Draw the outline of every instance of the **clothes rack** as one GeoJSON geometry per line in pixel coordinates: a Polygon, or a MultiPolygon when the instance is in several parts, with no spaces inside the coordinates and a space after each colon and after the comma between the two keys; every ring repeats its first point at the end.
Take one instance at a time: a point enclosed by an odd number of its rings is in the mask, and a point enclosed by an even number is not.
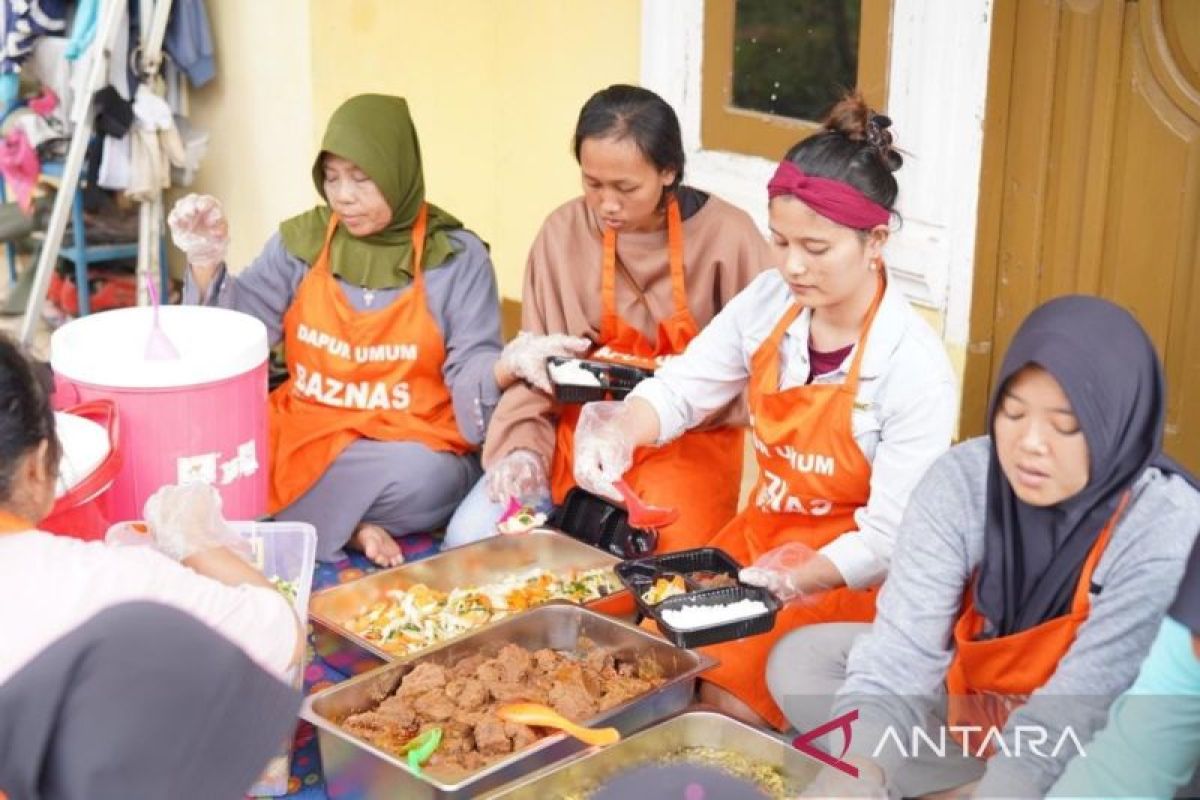
{"type": "MultiPolygon", "coordinates": [[[[34,282],[19,333],[20,342],[28,345],[40,318],[52,272],[60,254],[63,237],[79,182],[88,145],[94,130],[93,95],[104,85],[122,12],[127,0],[102,0],[96,35],[91,45],[95,55],[89,65],[85,84],[74,100],[69,119],[74,126],[44,241],[37,260],[34,282]]],[[[161,66],[163,41],[173,0],[140,0],[139,7],[141,37],[137,67],[142,79],[155,75],[161,66]]],[[[151,198],[143,202],[139,210],[139,230],[137,276],[139,303],[146,303],[145,277],[158,273],[161,254],[157,243],[161,241],[162,193],[157,189],[151,198]]]]}

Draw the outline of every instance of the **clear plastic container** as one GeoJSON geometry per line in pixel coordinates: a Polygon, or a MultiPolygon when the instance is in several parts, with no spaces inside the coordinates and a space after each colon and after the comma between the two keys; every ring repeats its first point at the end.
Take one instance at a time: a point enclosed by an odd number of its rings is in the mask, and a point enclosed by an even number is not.
{"type": "MultiPolygon", "coordinates": [[[[311,524],[292,522],[230,522],[229,524],[250,546],[251,562],[269,579],[288,583],[280,592],[290,599],[300,620],[306,622],[314,572],[317,536],[315,529],[311,524]]],[[[294,735],[290,733],[287,741],[281,744],[281,753],[273,758],[248,792],[252,796],[278,796],[287,794],[294,735]]],[[[111,527],[104,538],[108,543],[126,545],[152,545],[153,541],[144,524],[139,522],[124,522],[111,527]]],[[[301,660],[290,679],[297,688],[302,688],[305,664],[301,660]]]]}
{"type": "MultiPolygon", "coordinates": [[[[230,522],[235,531],[250,543],[253,563],[268,579],[286,581],[295,592],[290,598],[300,621],[306,623],[314,570],[317,538],[315,529],[311,524],[292,522],[230,522]]],[[[294,730],[282,746],[280,754],[272,759],[248,792],[251,796],[279,796],[287,794],[294,735],[294,730]]],[[[293,685],[302,689],[305,664],[302,658],[292,674],[293,685]]],[[[287,597],[289,592],[281,590],[287,597]]]]}

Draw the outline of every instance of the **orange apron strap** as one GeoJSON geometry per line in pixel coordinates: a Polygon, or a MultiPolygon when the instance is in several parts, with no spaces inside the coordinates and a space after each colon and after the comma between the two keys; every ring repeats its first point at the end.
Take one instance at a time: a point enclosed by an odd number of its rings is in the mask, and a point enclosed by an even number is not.
{"type": "Polygon", "coordinates": [[[339,215],[332,212],[328,221],[322,248],[312,266],[312,270],[328,270],[330,262],[330,247],[332,239],[337,229],[340,219],[339,215]]]}
{"type": "MultiPolygon", "coordinates": [[[[616,250],[617,234],[612,228],[605,228],[603,235],[603,250],[601,283],[602,299],[602,309],[600,331],[600,342],[609,342],[618,336],[618,319],[616,299],[616,250]]],[[[674,309],[676,313],[689,311],[687,299],[683,258],[683,234],[681,213],[676,199],[672,194],[667,201],[667,228],[670,271],[674,309]]]]}
{"type": "Polygon", "coordinates": [[[1109,542],[1117,524],[1131,500],[1132,490],[1127,490],[1122,497],[1115,512],[1108,521],[1090,552],[1085,562],[1073,596],[1072,607],[1072,612],[1086,612],[1088,608],[1090,590],[1093,574],[1098,563],[1109,542]]]}
{"type": "Polygon", "coordinates": [[[615,288],[616,278],[616,232],[612,229],[606,227],[603,234],[602,285],[602,308],[600,334],[601,341],[609,341],[616,337],[617,325],[616,296],[615,288]]]}
{"type": "Polygon", "coordinates": [[[675,313],[689,312],[686,290],[683,251],[684,246],[681,213],[676,197],[672,194],[668,197],[667,210],[667,225],[669,252],[669,261],[674,307],[675,313]]]}
{"type": "Polygon", "coordinates": [[[779,368],[779,347],[787,330],[804,308],[798,303],[792,303],[765,341],[760,345],[760,349],[766,356],[760,385],[767,391],[778,391],[780,385],[779,368]]]}
{"type": "Polygon", "coordinates": [[[849,374],[842,386],[842,391],[856,398],[860,373],[861,363],[866,350],[870,331],[872,324],[882,300],[886,287],[886,278],[882,269],[879,278],[877,291],[864,321],[849,374]]]}

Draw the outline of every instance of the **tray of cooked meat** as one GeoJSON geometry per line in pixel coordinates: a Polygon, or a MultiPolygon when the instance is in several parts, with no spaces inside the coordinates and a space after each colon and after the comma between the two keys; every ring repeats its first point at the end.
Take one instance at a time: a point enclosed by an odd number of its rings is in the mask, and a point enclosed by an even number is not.
{"type": "Polygon", "coordinates": [[[778,738],[712,710],[692,710],[658,723],[607,748],[581,753],[576,757],[545,768],[485,796],[490,800],[631,800],[635,798],[683,798],[702,797],[714,800],[780,800],[796,797],[812,781],[821,764],[778,738]]]}
{"type": "Polygon", "coordinates": [[[415,656],[383,666],[307,698],[301,715],[316,726],[328,793],[332,798],[472,798],[584,749],[582,742],[558,732],[502,721],[495,711],[504,704],[526,702],[546,704],[570,720],[589,726],[614,727],[626,735],[682,710],[691,702],[697,676],[716,662],[702,654],[677,648],[638,627],[573,604],[553,602],[490,625],[470,635],[415,656]],[[416,770],[406,757],[414,743],[427,741],[436,728],[437,747],[416,770]]]}
{"type": "Polygon", "coordinates": [[[611,615],[631,614],[635,606],[613,571],[620,559],[558,532],[540,529],[516,535],[497,536],[443,552],[430,558],[372,574],[313,594],[309,606],[317,652],[332,666],[346,674],[356,674],[384,662],[410,656],[435,645],[457,638],[483,626],[549,601],[564,600],[582,604],[611,615]]]}

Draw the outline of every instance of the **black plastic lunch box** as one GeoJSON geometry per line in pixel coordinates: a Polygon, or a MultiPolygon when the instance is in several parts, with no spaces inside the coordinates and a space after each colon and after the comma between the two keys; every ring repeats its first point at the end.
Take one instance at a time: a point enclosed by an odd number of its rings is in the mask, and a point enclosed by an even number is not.
{"type": "Polygon", "coordinates": [[[636,367],[595,360],[577,359],[552,356],[547,359],[548,364],[556,366],[571,361],[577,361],[581,367],[596,376],[600,382],[600,386],[582,386],[559,384],[551,379],[554,389],[554,395],[558,402],[566,404],[578,404],[609,399],[621,400],[640,382],[654,375],[653,371],[636,367]]]}
{"type": "Polygon", "coordinates": [[[579,540],[624,559],[639,558],[653,551],[657,545],[657,534],[630,526],[628,522],[628,511],[579,487],[574,487],[569,491],[562,504],[553,509],[548,518],[549,525],[579,540]]]}
{"type": "Polygon", "coordinates": [[[741,565],[720,548],[706,547],[626,561],[616,566],[615,570],[619,579],[630,591],[643,615],[655,621],[662,635],[678,647],[691,648],[714,644],[767,632],[773,629],[781,603],[768,590],[743,584],[703,590],[687,577],[689,573],[710,572],[726,574],[736,579],[741,565]],[[662,619],[662,611],[686,606],[709,606],[729,604],[742,599],[759,600],[767,607],[766,613],[701,629],[677,630],[662,619]],[[687,593],[670,597],[657,604],[646,603],[642,594],[653,585],[656,579],[665,574],[678,574],[684,577],[687,593]]]}

